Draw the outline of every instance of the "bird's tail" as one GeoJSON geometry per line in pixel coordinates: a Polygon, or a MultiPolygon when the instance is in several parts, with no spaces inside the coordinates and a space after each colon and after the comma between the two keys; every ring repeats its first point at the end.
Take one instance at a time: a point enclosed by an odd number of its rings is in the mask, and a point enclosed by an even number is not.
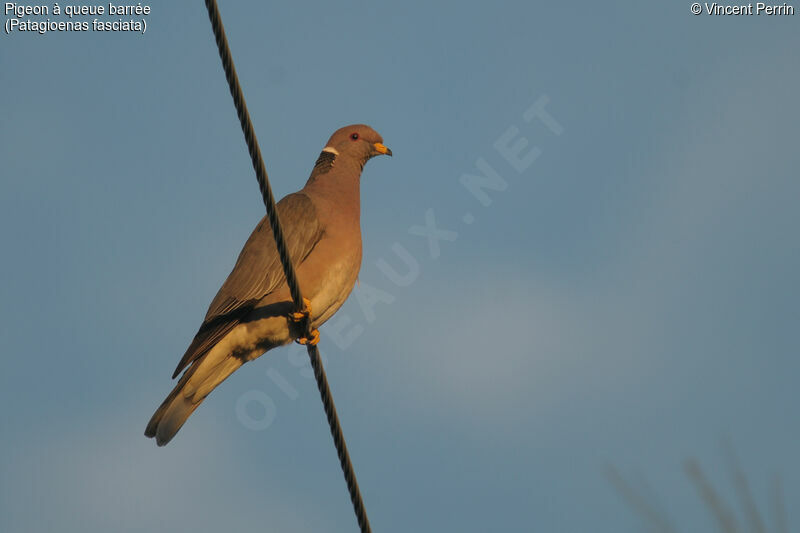
{"type": "Polygon", "coordinates": [[[163,446],[171,440],[188,418],[212,390],[243,364],[245,360],[237,356],[227,355],[221,359],[209,358],[212,352],[205,355],[191,365],[180,379],[175,387],[156,411],[150,420],[145,431],[146,437],[155,437],[158,446],[163,446]]]}

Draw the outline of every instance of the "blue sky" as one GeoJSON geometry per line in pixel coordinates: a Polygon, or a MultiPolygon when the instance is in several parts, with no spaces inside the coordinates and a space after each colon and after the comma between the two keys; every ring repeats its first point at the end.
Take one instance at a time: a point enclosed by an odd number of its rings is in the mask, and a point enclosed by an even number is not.
{"type": "MultiPolygon", "coordinates": [[[[738,509],[723,441],[732,445],[772,531],[770,480],[780,477],[791,526],[799,524],[800,470],[796,408],[798,271],[800,75],[794,55],[800,44],[796,17],[693,17],[687,3],[409,3],[390,5],[367,2],[314,3],[301,7],[222,2],[223,19],[276,196],[300,189],[329,134],[344,123],[366,122],[380,131],[395,157],[372,160],[362,176],[363,287],[321,332],[329,379],[375,531],[644,531],[646,527],[604,474],[611,464],[634,482],[643,479],[679,531],[713,531],[714,525],[682,467],[687,458],[696,458],[725,499],[738,509]],[[520,172],[494,145],[511,128],[541,154],[520,172]],[[483,203],[462,185],[463,175],[476,174],[481,157],[506,183],[483,203]],[[425,225],[427,212],[449,236],[434,249],[410,228],[425,225]],[[522,116],[541,97],[560,130],[522,116]]],[[[0,241],[0,332],[4,365],[0,378],[0,530],[9,532],[194,530],[353,531],[355,523],[316,389],[299,347],[284,348],[245,366],[210,396],[168,447],[160,449],[142,435],[145,423],[173,384],[168,378],[263,209],[202,3],[153,3],[146,33],[2,34],[0,69],[4,105],[0,107],[0,241]]]]}

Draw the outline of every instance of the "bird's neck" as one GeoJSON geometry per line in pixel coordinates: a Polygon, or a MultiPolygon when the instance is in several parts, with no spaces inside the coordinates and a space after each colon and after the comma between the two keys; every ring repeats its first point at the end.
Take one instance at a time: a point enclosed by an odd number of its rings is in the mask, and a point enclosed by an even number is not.
{"type": "Polygon", "coordinates": [[[360,217],[360,178],[362,167],[359,163],[345,160],[337,160],[331,169],[323,173],[313,172],[303,190],[327,205],[322,206],[326,211],[330,210],[342,214],[346,214],[358,224],[360,217]]]}

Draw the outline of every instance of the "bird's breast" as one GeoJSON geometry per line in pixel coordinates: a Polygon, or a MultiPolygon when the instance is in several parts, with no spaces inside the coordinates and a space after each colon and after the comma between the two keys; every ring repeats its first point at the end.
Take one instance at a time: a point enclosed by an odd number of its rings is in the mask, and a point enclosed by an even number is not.
{"type": "Polygon", "coordinates": [[[350,294],[357,280],[360,268],[362,252],[361,248],[360,233],[356,239],[322,239],[317,245],[299,270],[298,275],[301,285],[301,291],[311,300],[312,316],[312,325],[317,328],[330,318],[341,306],[350,294]],[[333,242],[337,242],[336,246],[331,246],[333,242]]]}

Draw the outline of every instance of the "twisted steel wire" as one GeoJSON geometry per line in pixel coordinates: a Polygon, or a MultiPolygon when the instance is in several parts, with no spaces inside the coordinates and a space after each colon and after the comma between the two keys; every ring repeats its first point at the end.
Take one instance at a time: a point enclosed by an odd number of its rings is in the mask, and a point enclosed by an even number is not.
{"type": "MultiPolygon", "coordinates": [[[[206,5],[222,64],[256,175],[289,289],[296,311],[302,311],[305,307],[296,274],[290,259],[277,212],[275,200],[269,182],[264,162],[235,68],[216,0],[205,0],[206,5]]],[[[317,346],[308,344],[307,349],[334,443],[360,529],[362,533],[372,533],[364,504],[325,372],[317,346]]],[[[310,320],[305,320],[305,336],[310,339],[311,333],[310,320]]]]}

